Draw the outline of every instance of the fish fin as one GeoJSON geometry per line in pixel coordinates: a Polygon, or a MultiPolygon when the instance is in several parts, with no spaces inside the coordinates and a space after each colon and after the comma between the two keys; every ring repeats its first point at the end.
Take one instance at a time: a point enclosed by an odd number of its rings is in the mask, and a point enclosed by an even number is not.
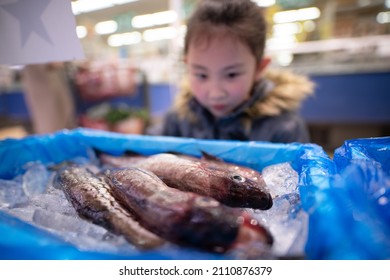
{"type": "Polygon", "coordinates": [[[183,153],[174,151],[166,151],[165,153],[176,155],[185,155],[183,153]]]}
{"type": "Polygon", "coordinates": [[[169,151],[165,152],[165,153],[177,156],[178,157],[190,160],[197,161],[199,160],[199,157],[192,155],[187,154],[180,152],[172,151],[169,151]]]}
{"type": "Polygon", "coordinates": [[[144,156],[140,153],[132,150],[126,150],[123,152],[115,152],[117,153],[110,152],[106,152],[97,148],[93,147],[92,149],[95,153],[98,158],[102,155],[119,156],[144,156]]]}
{"type": "Polygon", "coordinates": [[[59,171],[65,168],[67,168],[73,166],[79,166],[81,165],[73,161],[69,160],[66,160],[56,164],[51,164],[47,165],[47,169],[50,171],[59,171]]]}
{"type": "Polygon", "coordinates": [[[144,156],[144,155],[140,153],[133,150],[127,150],[122,154],[125,156],[130,156],[128,157],[135,156],[144,156]]]}
{"type": "Polygon", "coordinates": [[[172,154],[178,156],[189,156],[186,154],[181,152],[173,151],[167,151],[164,153],[172,154]]]}
{"type": "Polygon", "coordinates": [[[203,159],[207,160],[220,162],[224,162],[224,160],[208,153],[202,150],[201,149],[202,159],[203,159]]]}

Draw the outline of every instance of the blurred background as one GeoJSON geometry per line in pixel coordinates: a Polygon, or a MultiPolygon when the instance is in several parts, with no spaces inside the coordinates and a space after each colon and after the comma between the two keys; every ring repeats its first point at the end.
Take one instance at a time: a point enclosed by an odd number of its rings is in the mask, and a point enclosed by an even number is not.
{"type": "MultiPolygon", "coordinates": [[[[390,136],[390,0],[256,0],[257,5],[264,7],[269,24],[266,54],[272,58],[272,67],[286,68],[308,75],[316,84],[315,95],[306,100],[301,109],[301,114],[309,125],[312,142],[321,145],[330,153],[345,140],[354,138],[390,136]]],[[[186,20],[196,4],[196,0],[79,0],[71,2],[77,25],[76,32],[82,44],[86,59],[62,63],[63,78],[70,93],[73,106],[74,123],[52,129],[70,128],[80,126],[120,132],[142,134],[159,122],[171,105],[184,71],[182,60],[183,37],[186,31],[186,20]]],[[[23,82],[24,66],[0,65],[0,140],[9,137],[19,138],[35,133],[51,132],[38,130],[31,118],[32,111],[27,99],[23,82]]],[[[58,69],[59,65],[49,65],[48,69],[58,69]]]]}

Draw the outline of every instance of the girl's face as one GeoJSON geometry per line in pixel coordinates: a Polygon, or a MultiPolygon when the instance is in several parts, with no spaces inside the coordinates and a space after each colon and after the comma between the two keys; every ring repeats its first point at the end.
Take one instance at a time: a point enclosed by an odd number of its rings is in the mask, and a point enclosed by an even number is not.
{"type": "Polygon", "coordinates": [[[186,60],[189,76],[190,85],[195,98],[217,118],[225,116],[230,113],[250,97],[252,87],[255,82],[260,79],[261,72],[268,63],[264,60],[259,63],[247,46],[238,40],[228,36],[221,36],[198,44],[190,43],[187,54],[186,60]]]}

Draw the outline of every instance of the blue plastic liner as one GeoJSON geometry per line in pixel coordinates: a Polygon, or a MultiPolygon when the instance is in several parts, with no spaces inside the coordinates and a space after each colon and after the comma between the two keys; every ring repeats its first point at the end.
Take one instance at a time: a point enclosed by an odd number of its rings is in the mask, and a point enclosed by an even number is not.
{"type": "Polygon", "coordinates": [[[343,146],[337,149],[334,154],[334,161],[337,172],[329,178],[330,188],[317,189],[315,192],[316,202],[311,209],[310,218],[310,233],[306,248],[308,258],[315,259],[390,259],[390,183],[389,171],[390,155],[390,137],[379,138],[355,139],[345,141],[343,146]]]}
{"type": "MultiPolygon", "coordinates": [[[[260,170],[269,165],[285,162],[289,162],[299,174],[299,188],[302,206],[309,215],[309,231],[305,251],[307,259],[390,259],[389,231],[389,206],[385,202],[389,194],[389,175],[388,139],[366,140],[359,140],[348,142],[336,151],[333,162],[320,146],[312,144],[275,144],[264,142],[221,141],[119,134],[88,129],[69,130],[65,130],[51,135],[30,136],[20,140],[8,139],[0,142],[0,179],[11,179],[23,172],[22,167],[25,163],[32,161],[40,161],[45,164],[58,163],[78,157],[90,157],[90,148],[96,148],[107,152],[120,154],[126,150],[149,154],[172,151],[198,156],[205,151],[229,161],[245,165],[260,170]]],[[[160,251],[140,252],[130,256],[123,256],[81,251],[55,237],[4,213],[0,214],[0,258],[5,259],[219,259],[224,256],[200,252],[184,248],[173,254],[165,254],[160,251]]]]}
{"type": "Polygon", "coordinates": [[[382,170],[388,175],[390,175],[390,137],[381,137],[379,138],[370,138],[352,139],[344,142],[344,145],[336,150],[334,156],[334,160],[337,165],[337,167],[341,172],[347,166],[352,163],[356,163],[371,164],[382,170]]]}

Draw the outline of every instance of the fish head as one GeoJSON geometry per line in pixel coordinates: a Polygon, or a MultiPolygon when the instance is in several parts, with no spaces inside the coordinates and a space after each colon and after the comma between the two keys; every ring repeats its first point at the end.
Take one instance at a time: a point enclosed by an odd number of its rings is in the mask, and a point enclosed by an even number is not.
{"type": "Polygon", "coordinates": [[[227,253],[239,259],[272,259],[275,257],[272,251],[272,246],[274,243],[274,238],[270,231],[256,219],[247,212],[243,210],[241,217],[239,218],[241,224],[238,235],[235,241],[229,249],[227,253]]]}
{"type": "Polygon", "coordinates": [[[195,195],[193,199],[191,210],[186,214],[185,224],[178,225],[176,228],[180,229],[180,234],[182,239],[194,246],[217,252],[222,252],[232,244],[236,240],[240,225],[239,217],[240,213],[238,209],[227,207],[211,197],[195,195]]]}
{"type": "Polygon", "coordinates": [[[53,179],[53,187],[57,188],[58,189],[63,189],[63,185],[68,185],[74,183],[77,179],[77,175],[80,173],[84,173],[88,172],[87,169],[84,169],[78,165],[70,162],[65,162],[67,163],[62,163],[54,167],[51,170],[55,171],[55,175],[53,179]]]}
{"type": "Polygon", "coordinates": [[[228,193],[230,198],[231,206],[252,208],[254,209],[267,210],[271,208],[273,204],[273,200],[271,195],[264,181],[260,180],[255,181],[241,175],[241,174],[231,172],[227,174],[228,188],[228,193]]]}

